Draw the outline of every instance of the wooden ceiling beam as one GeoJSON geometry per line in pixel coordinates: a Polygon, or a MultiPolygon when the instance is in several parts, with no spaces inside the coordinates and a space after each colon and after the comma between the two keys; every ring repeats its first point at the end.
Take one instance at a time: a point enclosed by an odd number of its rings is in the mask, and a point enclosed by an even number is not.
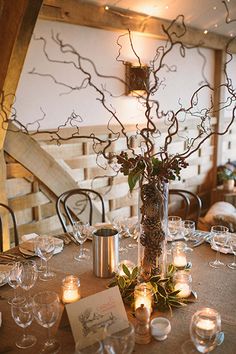
{"type": "MultiPolygon", "coordinates": [[[[165,33],[163,32],[162,25],[166,27],[170,25],[171,21],[145,15],[134,12],[133,11],[110,7],[110,8],[107,12],[104,7],[85,2],[80,2],[77,0],[44,0],[39,16],[42,19],[59,21],[84,26],[86,26],[115,31],[124,31],[128,29],[133,32],[137,32],[160,39],[166,39],[165,33]]],[[[220,50],[224,50],[229,38],[224,36],[209,32],[205,35],[202,30],[200,30],[189,27],[187,33],[181,40],[188,45],[200,45],[203,47],[220,50]]],[[[230,48],[232,52],[236,53],[236,44],[234,40],[230,48]]],[[[180,26],[176,25],[174,29],[178,30],[180,26]]]]}

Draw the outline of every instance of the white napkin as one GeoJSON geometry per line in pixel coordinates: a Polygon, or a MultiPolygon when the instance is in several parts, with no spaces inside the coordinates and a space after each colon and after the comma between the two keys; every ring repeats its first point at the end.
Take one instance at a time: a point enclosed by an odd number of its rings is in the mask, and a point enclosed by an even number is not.
{"type": "MultiPolygon", "coordinates": [[[[39,235],[35,233],[31,233],[31,234],[22,235],[20,244],[20,248],[23,250],[29,251],[34,253],[35,251],[35,240],[39,235]]],[[[55,248],[54,253],[55,254],[56,254],[62,251],[64,245],[63,240],[60,239],[56,237],[54,237],[55,248]]]]}
{"type": "Polygon", "coordinates": [[[225,246],[227,247],[222,247],[218,248],[218,246],[216,249],[216,247],[212,245],[211,248],[216,251],[219,251],[220,253],[227,254],[232,254],[232,252],[230,248],[231,247],[225,246]]]}

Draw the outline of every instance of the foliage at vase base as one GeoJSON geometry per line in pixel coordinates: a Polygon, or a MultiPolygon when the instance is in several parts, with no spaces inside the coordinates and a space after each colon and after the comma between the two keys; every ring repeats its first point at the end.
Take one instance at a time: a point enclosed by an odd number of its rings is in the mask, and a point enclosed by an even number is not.
{"type": "MultiPolygon", "coordinates": [[[[192,302],[192,298],[182,298],[178,296],[180,290],[174,290],[174,286],[173,277],[177,269],[176,267],[171,264],[168,267],[167,274],[165,278],[163,278],[159,275],[152,275],[147,283],[152,288],[153,292],[153,304],[154,308],[163,311],[169,310],[172,312],[172,307],[181,307],[186,305],[187,303],[192,302]]],[[[136,266],[131,272],[126,265],[122,264],[123,275],[117,273],[108,285],[108,287],[118,286],[122,297],[124,302],[131,305],[131,308],[134,308],[134,294],[135,286],[140,283],[139,278],[139,267],[136,266]]]]}

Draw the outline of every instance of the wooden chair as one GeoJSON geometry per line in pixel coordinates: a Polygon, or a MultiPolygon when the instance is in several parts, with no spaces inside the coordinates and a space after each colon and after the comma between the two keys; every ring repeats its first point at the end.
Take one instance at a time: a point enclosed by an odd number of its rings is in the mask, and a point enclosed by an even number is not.
{"type": "Polygon", "coordinates": [[[183,207],[183,209],[181,209],[183,215],[179,215],[184,219],[190,219],[196,222],[196,228],[197,226],[201,212],[202,206],[202,202],[198,195],[192,192],[186,190],[178,189],[170,189],[169,192],[170,197],[172,196],[176,196],[176,198],[180,199],[182,203],[183,207]]]}
{"type": "MultiPolygon", "coordinates": [[[[19,242],[18,230],[17,229],[16,219],[13,211],[8,205],[1,203],[0,204],[0,209],[3,208],[8,211],[12,219],[13,224],[14,238],[15,246],[18,246],[19,242]]],[[[0,252],[4,251],[3,250],[3,226],[2,217],[0,213],[0,252]]]]}
{"type": "Polygon", "coordinates": [[[92,225],[93,223],[93,202],[97,197],[101,204],[101,214],[102,222],[105,222],[105,208],[104,201],[102,197],[98,192],[91,189],[82,189],[78,188],[76,189],[68,190],[60,195],[57,200],[56,205],[57,214],[61,223],[64,232],[67,232],[67,224],[66,220],[68,220],[70,225],[74,226],[73,225],[74,222],[80,220],[79,216],[85,211],[86,207],[90,208],[89,209],[89,224],[92,225]],[[79,198],[73,203],[78,207],[78,213],[76,213],[69,208],[70,200],[75,197],[79,198]]]}

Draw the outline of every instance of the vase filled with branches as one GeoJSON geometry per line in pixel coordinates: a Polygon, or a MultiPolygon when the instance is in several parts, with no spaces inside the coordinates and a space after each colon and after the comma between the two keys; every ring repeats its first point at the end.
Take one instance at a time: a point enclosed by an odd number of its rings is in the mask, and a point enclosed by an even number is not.
{"type": "MultiPolygon", "coordinates": [[[[140,240],[139,255],[140,275],[142,279],[146,281],[157,273],[165,272],[165,245],[167,222],[168,185],[171,180],[180,179],[181,170],[188,166],[189,157],[198,152],[205,141],[227,133],[235,120],[236,105],[236,92],[229,74],[228,68],[233,58],[231,51],[235,43],[235,37],[230,38],[225,44],[224,52],[227,58],[223,66],[223,77],[222,82],[216,83],[209,82],[206,76],[205,69],[206,59],[200,49],[202,43],[196,43],[196,47],[187,45],[188,31],[184,22],[184,16],[180,14],[177,18],[162,27],[164,41],[160,43],[155,50],[154,57],[150,60],[142,86],[145,92],[136,94],[137,105],[143,114],[143,120],[135,125],[135,133],[131,134],[122,118],[116,105],[117,95],[112,93],[109,89],[109,83],[112,79],[123,91],[120,96],[124,95],[127,90],[127,82],[124,78],[100,73],[95,64],[90,58],[86,58],[72,44],[64,42],[59,35],[52,34],[52,41],[59,49],[59,57],[52,57],[46,38],[36,37],[42,44],[44,55],[51,64],[73,67],[81,80],[80,84],[74,84],[61,80],[50,73],[41,72],[34,68],[30,71],[31,75],[43,77],[62,87],[68,93],[89,90],[96,96],[96,100],[109,118],[103,136],[97,136],[92,132],[86,136],[80,132],[81,116],[74,111],[57,129],[41,131],[50,135],[50,140],[59,143],[66,140],[75,139],[90,141],[94,153],[97,157],[97,162],[103,169],[110,168],[114,174],[108,176],[114,178],[120,174],[127,176],[130,191],[139,188],[139,200],[138,211],[140,223],[140,240]],[[185,101],[179,98],[177,104],[167,109],[162,103],[158,94],[165,84],[164,76],[170,75],[177,70],[177,65],[170,65],[170,52],[184,58],[187,52],[194,50],[202,59],[200,71],[202,75],[198,84],[185,101]],[[228,119],[223,127],[216,124],[216,116],[228,109],[228,119]],[[117,153],[113,148],[119,139],[124,140],[125,147],[117,153]],[[216,102],[215,98],[220,91],[224,91],[225,98],[216,102]],[[180,141],[182,148],[177,151],[172,147],[176,140],[180,141]],[[191,125],[191,132],[185,130],[187,119],[191,125]],[[63,128],[71,128],[70,133],[67,137],[63,128]]],[[[117,40],[118,52],[116,59],[120,64],[126,66],[128,60],[122,52],[122,40],[126,37],[134,60],[141,69],[145,65],[135,48],[131,33],[128,29],[125,34],[120,35],[117,40]]],[[[14,109],[10,119],[14,122],[18,129],[27,134],[40,134],[40,124],[42,119],[36,120],[32,126],[37,127],[35,132],[29,132],[30,125],[21,123],[14,109]]],[[[9,119],[2,104],[2,127],[7,123],[9,119]]]]}

